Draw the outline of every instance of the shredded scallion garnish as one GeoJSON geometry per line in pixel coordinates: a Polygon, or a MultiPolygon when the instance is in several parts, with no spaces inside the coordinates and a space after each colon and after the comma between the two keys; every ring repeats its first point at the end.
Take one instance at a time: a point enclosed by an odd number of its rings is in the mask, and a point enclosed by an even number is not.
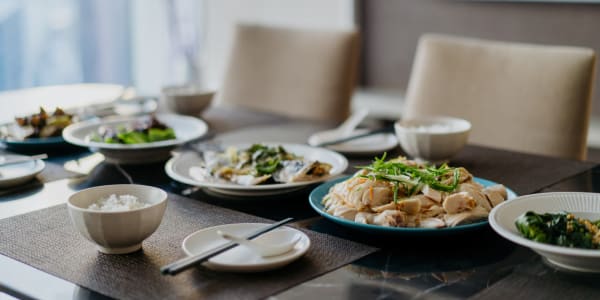
{"type": "Polygon", "coordinates": [[[374,180],[383,180],[393,182],[394,202],[397,202],[397,197],[399,185],[402,185],[407,195],[411,196],[419,192],[424,185],[427,185],[433,189],[445,192],[452,192],[457,188],[460,176],[460,170],[457,168],[452,168],[444,164],[437,167],[433,165],[427,166],[414,166],[408,165],[398,160],[385,161],[386,153],[380,158],[376,157],[370,166],[358,167],[369,172],[365,175],[360,176],[374,180]],[[452,176],[452,184],[442,183],[452,176]]]}

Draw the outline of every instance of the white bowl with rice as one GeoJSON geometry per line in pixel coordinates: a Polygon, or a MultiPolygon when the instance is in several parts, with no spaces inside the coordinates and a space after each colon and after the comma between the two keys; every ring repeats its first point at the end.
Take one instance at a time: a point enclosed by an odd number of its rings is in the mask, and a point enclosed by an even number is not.
{"type": "Polygon", "coordinates": [[[471,128],[471,123],[466,120],[452,117],[436,116],[402,120],[398,121],[394,124],[395,132],[400,145],[406,154],[412,158],[420,162],[439,163],[446,162],[460,151],[466,145],[471,128]]]}
{"type": "Polygon", "coordinates": [[[74,225],[84,238],[96,244],[98,250],[103,253],[110,254],[121,254],[130,253],[141,249],[143,241],[155,231],[161,223],[167,204],[167,193],[161,189],[149,186],[130,184],[121,184],[117,185],[108,185],[95,187],[82,190],[70,196],[67,202],[69,214],[74,225]]]}

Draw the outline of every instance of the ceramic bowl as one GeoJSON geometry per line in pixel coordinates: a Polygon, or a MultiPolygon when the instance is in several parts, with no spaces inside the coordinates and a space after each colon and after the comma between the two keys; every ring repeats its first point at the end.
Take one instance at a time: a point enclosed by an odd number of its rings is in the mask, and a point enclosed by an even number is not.
{"type": "Polygon", "coordinates": [[[555,245],[542,243],[527,239],[520,234],[515,224],[517,218],[528,211],[539,213],[551,213],[568,212],[572,213],[577,217],[592,220],[600,220],[600,194],[596,193],[572,192],[553,192],[551,193],[541,193],[523,196],[517,198],[511,201],[504,202],[492,209],[489,216],[489,222],[492,228],[503,237],[517,244],[530,248],[542,256],[546,262],[562,270],[591,273],[600,273],[600,251],[596,249],[588,249],[564,247],[555,245]]]}
{"type": "Polygon", "coordinates": [[[449,117],[422,117],[397,121],[394,125],[395,133],[400,145],[407,155],[416,160],[421,162],[438,163],[446,162],[460,151],[464,147],[467,142],[472,123],[464,119],[449,117]]]}
{"type": "Polygon", "coordinates": [[[162,96],[169,110],[179,114],[194,116],[197,116],[211,104],[215,91],[211,89],[207,89],[193,86],[170,86],[162,89],[162,96]]]}
{"type": "Polygon", "coordinates": [[[165,211],[167,202],[167,193],[161,189],[149,186],[130,184],[121,184],[117,185],[108,185],[95,187],[82,190],[70,196],[67,203],[69,214],[74,225],[84,238],[94,243],[100,252],[108,254],[123,254],[133,252],[141,249],[143,240],[147,238],[159,227],[165,211]],[[113,194],[118,196],[123,195],[133,195],[140,201],[151,204],[143,208],[119,211],[105,211],[89,209],[90,205],[113,194]]]}

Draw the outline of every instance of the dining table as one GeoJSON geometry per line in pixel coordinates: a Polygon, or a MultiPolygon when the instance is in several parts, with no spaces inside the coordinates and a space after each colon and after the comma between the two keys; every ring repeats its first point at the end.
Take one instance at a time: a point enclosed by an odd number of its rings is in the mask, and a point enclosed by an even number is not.
{"type": "MultiPolygon", "coordinates": [[[[504,299],[600,299],[599,275],[565,270],[549,264],[535,252],[504,239],[487,225],[467,230],[456,230],[446,234],[416,233],[385,233],[362,231],[333,222],[317,213],[309,204],[309,195],[319,184],[277,195],[251,196],[218,194],[208,189],[175,181],[165,173],[165,161],[142,164],[122,164],[106,162],[100,154],[85,148],[53,153],[45,160],[46,168],[31,182],[0,191],[0,299],[108,299],[112,298],[149,299],[181,298],[240,299],[504,299]],[[212,225],[249,221],[272,222],[288,217],[295,218],[290,226],[303,230],[311,239],[311,248],[305,257],[279,270],[257,273],[232,273],[212,271],[197,267],[172,277],[160,275],[160,266],[186,255],[180,250],[183,238],[194,231],[212,225]],[[109,255],[100,253],[76,232],[67,217],[66,202],[70,195],[83,189],[102,185],[131,183],[155,186],[169,192],[168,209],[162,224],[154,235],[144,242],[142,251],[126,255],[109,255]]],[[[448,162],[452,166],[463,166],[476,176],[503,184],[519,195],[561,191],[596,192],[600,191],[600,166],[592,162],[569,160],[469,144],[448,162]]],[[[208,123],[209,129],[207,136],[174,150],[174,155],[206,143],[249,143],[272,142],[306,144],[309,135],[338,125],[328,122],[296,119],[233,107],[214,106],[197,116],[208,123]]],[[[349,165],[344,174],[349,175],[384,153],[346,155],[349,165]]],[[[388,127],[394,120],[370,119],[368,127],[388,127]]],[[[398,145],[386,153],[387,157],[405,155],[398,145]]]]}

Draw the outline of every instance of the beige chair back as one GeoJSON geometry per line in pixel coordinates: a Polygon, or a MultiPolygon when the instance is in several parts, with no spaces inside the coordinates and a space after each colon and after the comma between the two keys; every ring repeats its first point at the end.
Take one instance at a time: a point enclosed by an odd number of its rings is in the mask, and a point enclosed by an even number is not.
{"type": "Polygon", "coordinates": [[[333,32],[278,28],[250,25],[238,25],[224,81],[216,100],[216,105],[236,105],[251,109],[273,113],[291,117],[314,120],[341,121],[349,115],[351,97],[355,83],[358,61],[358,34],[354,32],[333,32]]]}
{"type": "Polygon", "coordinates": [[[582,160],[586,158],[586,146],[595,64],[595,52],[586,48],[524,44],[482,40],[432,34],[427,34],[420,38],[406,96],[405,118],[427,115],[446,115],[464,118],[473,123],[472,131],[469,139],[470,143],[512,150],[582,160]]]}

